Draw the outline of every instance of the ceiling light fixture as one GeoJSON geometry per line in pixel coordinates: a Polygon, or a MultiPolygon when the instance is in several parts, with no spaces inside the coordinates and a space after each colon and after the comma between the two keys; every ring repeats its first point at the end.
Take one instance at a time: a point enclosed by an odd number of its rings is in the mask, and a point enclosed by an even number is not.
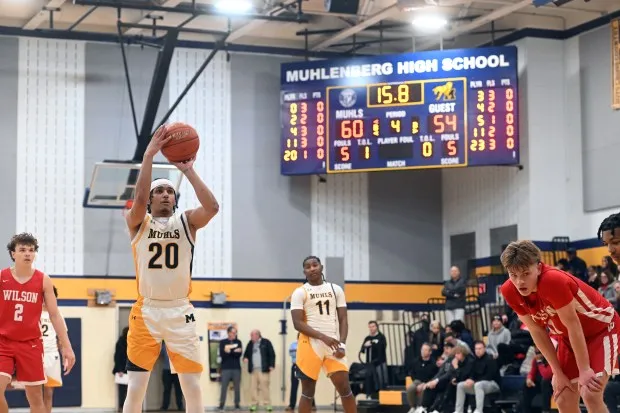
{"type": "Polygon", "coordinates": [[[448,20],[441,16],[424,14],[415,17],[412,21],[412,25],[417,28],[426,31],[439,31],[444,28],[448,24],[448,20]]]}
{"type": "Polygon", "coordinates": [[[215,4],[216,10],[226,13],[242,13],[249,12],[253,7],[252,2],[248,0],[221,0],[215,4]]]}

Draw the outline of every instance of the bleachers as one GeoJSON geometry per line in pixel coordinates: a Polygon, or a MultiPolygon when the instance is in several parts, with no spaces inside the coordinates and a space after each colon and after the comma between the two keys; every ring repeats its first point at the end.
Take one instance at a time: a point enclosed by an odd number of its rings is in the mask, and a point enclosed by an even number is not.
{"type": "MultiPolygon", "coordinates": [[[[403,311],[401,323],[382,323],[381,328],[388,342],[388,364],[390,372],[390,381],[387,388],[379,392],[379,399],[359,401],[359,410],[370,412],[405,412],[409,410],[405,390],[407,384],[413,379],[406,376],[404,364],[404,349],[411,344],[411,336],[422,324],[423,317],[427,316],[430,322],[438,320],[442,326],[446,326],[445,297],[433,297],[428,299],[428,310],[424,312],[403,311]],[[401,344],[390,344],[392,340],[400,341],[401,344]]],[[[490,328],[490,322],[493,316],[505,313],[505,305],[502,298],[497,293],[498,287],[507,280],[507,275],[503,273],[499,257],[491,257],[487,260],[490,265],[488,274],[479,274],[476,270],[475,260],[471,260],[465,273],[469,275],[468,280],[465,315],[465,323],[475,339],[485,339],[490,328]]],[[[485,412],[507,412],[512,412],[525,382],[525,377],[508,375],[502,378],[501,393],[486,398],[485,412]]],[[[567,237],[555,237],[542,249],[543,261],[554,266],[559,260],[566,257],[571,240],[567,237]]],[[[552,410],[557,409],[552,400],[552,410]]]]}

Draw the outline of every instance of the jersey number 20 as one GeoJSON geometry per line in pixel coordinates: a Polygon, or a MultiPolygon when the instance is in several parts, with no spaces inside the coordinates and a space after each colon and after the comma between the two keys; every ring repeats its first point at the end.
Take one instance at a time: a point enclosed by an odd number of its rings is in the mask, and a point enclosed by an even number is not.
{"type": "Polygon", "coordinates": [[[162,269],[162,264],[157,262],[163,253],[164,256],[164,263],[167,269],[175,269],[178,265],[178,244],[174,243],[170,243],[165,246],[165,249],[160,243],[151,243],[149,246],[149,251],[155,253],[149,261],[148,268],[153,269],[162,269]]]}

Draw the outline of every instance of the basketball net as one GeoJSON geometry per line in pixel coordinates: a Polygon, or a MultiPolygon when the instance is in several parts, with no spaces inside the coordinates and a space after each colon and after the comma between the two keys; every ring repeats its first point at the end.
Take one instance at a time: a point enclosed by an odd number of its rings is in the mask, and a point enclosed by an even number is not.
{"type": "Polygon", "coordinates": [[[131,200],[127,200],[124,207],[121,211],[124,218],[125,218],[131,208],[132,208],[133,204],[133,199],[129,199],[131,200]]]}

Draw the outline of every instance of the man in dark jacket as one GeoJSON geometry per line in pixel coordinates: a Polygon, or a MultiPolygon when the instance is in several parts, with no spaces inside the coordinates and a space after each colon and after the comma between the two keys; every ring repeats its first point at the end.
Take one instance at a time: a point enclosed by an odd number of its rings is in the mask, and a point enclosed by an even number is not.
{"type": "Polygon", "coordinates": [[[464,320],[465,316],[466,294],[467,280],[461,276],[459,268],[453,265],[450,270],[450,280],[446,281],[442,290],[442,294],[446,299],[445,307],[446,311],[446,325],[448,325],[455,320],[464,320]]]}
{"type": "MultiPolygon", "coordinates": [[[[422,406],[429,412],[442,409],[443,403],[446,398],[451,398],[454,391],[454,387],[451,382],[455,376],[459,361],[455,356],[455,346],[450,342],[444,343],[444,353],[450,354],[444,361],[438,361],[439,370],[431,380],[425,383],[422,399],[422,406]]],[[[460,345],[458,347],[463,348],[467,351],[466,346],[460,345]]]]}
{"type": "Polygon", "coordinates": [[[232,380],[234,389],[234,397],[235,409],[240,409],[240,388],[241,370],[240,361],[242,350],[242,343],[237,337],[237,329],[233,326],[229,326],[227,330],[227,339],[223,340],[219,343],[219,354],[221,358],[221,388],[219,410],[224,409],[229,384],[232,380]]]}
{"type": "Polygon", "coordinates": [[[369,333],[364,340],[360,350],[360,355],[365,354],[366,367],[369,374],[367,374],[364,387],[366,395],[369,397],[387,386],[388,382],[388,378],[387,357],[386,353],[387,343],[385,336],[379,330],[377,322],[373,320],[368,323],[369,333]]]}
{"type": "Polygon", "coordinates": [[[484,401],[487,394],[498,392],[500,391],[499,382],[500,381],[499,370],[493,357],[486,353],[486,347],[483,341],[476,341],[474,345],[475,357],[471,368],[464,380],[457,380],[456,394],[455,413],[463,413],[466,394],[471,394],[475,395],[476,403],[476,408],[475,413],[482,413],[484,408],[484,401]]]}
{"type": "Polygon", "coordinates": [[[275,353],[271,342],[267,339],[262,337],[259,330],[253,330],[251,333],[251,339],[246,347],[243,361],[248,364],[248,371],[251,376],[251,404],[250,411],[255,412],[259,404],[265,406],[267,411],[271,413],[272,409],[270,398],[270,372],[274,370],[275,366],[275,353]]]}
{"type": "Polygon", "coordinates": [[[435,360],[431,357],[432,351],[430,344],[424,343],[421,347],[420,356],[414,359],[411,365],[406,367],[409,369],[409,375],[413,380],[412,384],[407,387],[406,391],[408,401],[412,411],[414,411],[418,406],[418,398],[421,397],[424,391],[425,383],[431,380],[439,370],[435,360]]]}

